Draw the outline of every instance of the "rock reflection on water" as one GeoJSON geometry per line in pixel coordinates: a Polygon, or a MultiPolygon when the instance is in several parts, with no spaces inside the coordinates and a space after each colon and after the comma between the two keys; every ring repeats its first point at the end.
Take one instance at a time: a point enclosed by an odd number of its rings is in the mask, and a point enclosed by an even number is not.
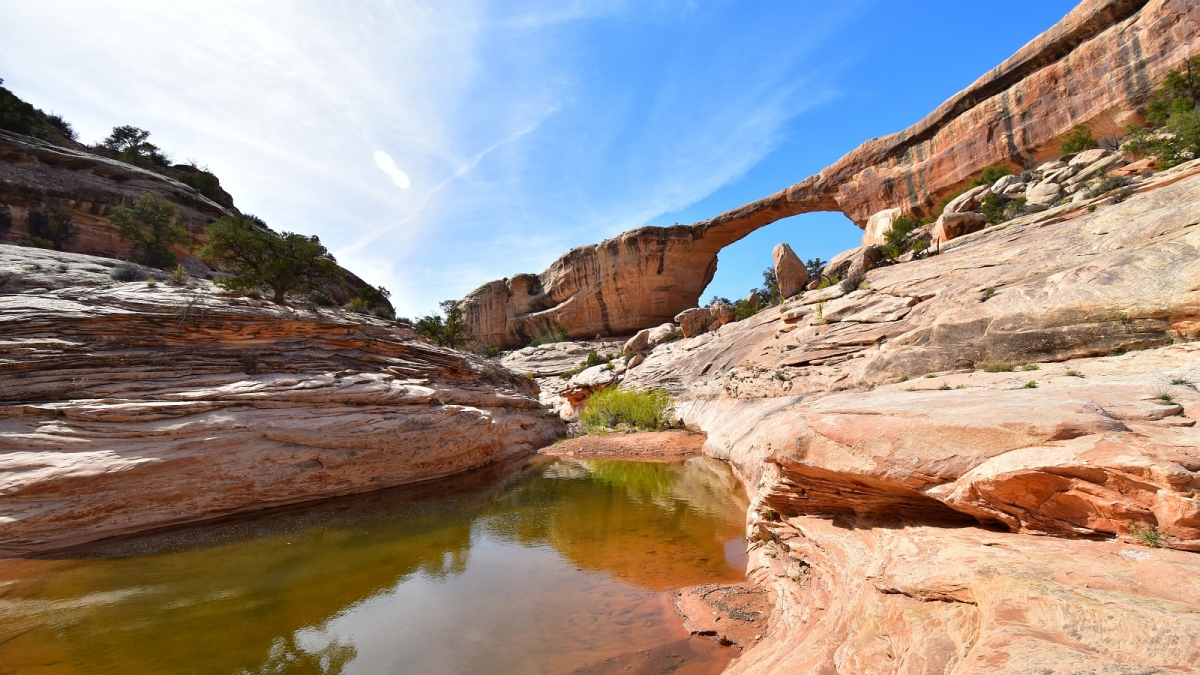
{"type": "Polygon", "coordinates": [[[0,562],[0,672],[31,673],[718,673],[733,653],[710,642],[687,637],[673,611],[667,589],[743,578],[739,553],[746,501],[725,464],[705,458],[669,463],[532,459],[485,468],[456,478],[114,542],[49,558],[0,562]]]}

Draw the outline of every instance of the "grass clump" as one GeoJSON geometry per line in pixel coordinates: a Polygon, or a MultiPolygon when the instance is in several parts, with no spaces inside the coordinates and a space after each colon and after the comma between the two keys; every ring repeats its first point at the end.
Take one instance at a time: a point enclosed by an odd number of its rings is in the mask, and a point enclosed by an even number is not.
{"type": "Polygon", "coordinates": [[[614,356],[601,356],[594,350],[588,352],[586,359],[575,368],[565,372],[560,375],[561,379],[569,379],[575,375],[589,368],[607,364],[610,370],[613,368],[611,362],[614,356]]]}
{"type": "Polygon", "coordinates": [[[981,368],[986,372],[991,373],[1014,372],[1014,366],[1007,364],[985,364],[981,368]]]}
{"type": "Polygon", "coordinates": [[[1040,370],[1040,366],[1037,364],[1026,364],[1022,367],[1024,371],[1035,371],[1040,370]]]}
{"type": "Polygon", "coordinates": [[[546,344],[551,344],[566,341],[569,336],[565,327],[558,325],[553,332],[547,333],[535,338],[529,342],[528,346],[535,347],[546,344]]]}
{"type": "Polygon", "coordinates": [[[1086,377],[1078,370],[1069,368],[1065,370],[1065,375],[1069,377],[1074,377],[1081,378],[1086,377]]]}
{"type": "Polygon", "coordinates": [[[145,280],[146,276],[141,267],[131,262],[122,262],[114,267],[110,273],[110,276],[113,280],[121,282],[132,282],[145,280]]]}
{"type": "Polygon", "coordinates": [[[1032,380],[1023,385],[1023,388],[1032,389],[1038,388],[1038,385],[1036,381],[1032,380]]]}
{"type": "Polygon", "coordinates": [[[616,388],[608,388],[592,395],[580,413],[580,422],[586,433],[599,434],[618,429],[645,431],[659,431],[673,427],[674,420],[674,401],[670,394],[663,391],[639,391],[616,388]]]}
{"type": "Polygon", "coordinates": [[[1135,541],[1148,547],[1155,548],[1160,548],[1165,544],[1168,534],[1159,530],[1155,525],[1139,523],[1131,521],[1129,536],[1135,541]]]}
{"type": "Polygon", "coordinates": [[[1187,386],[1189,387],[1196,388],[1194,382],[1186,377],[1178,376],[1171,379],[1170,383],[1173,385],[1187,386]]]}

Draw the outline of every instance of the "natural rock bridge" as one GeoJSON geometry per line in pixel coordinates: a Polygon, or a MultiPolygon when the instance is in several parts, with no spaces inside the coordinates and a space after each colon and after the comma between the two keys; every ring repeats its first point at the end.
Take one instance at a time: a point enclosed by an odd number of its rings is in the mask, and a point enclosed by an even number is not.
{"type": "Polygon", "coordinates": [[[1098,138],[1120,135],[1127,124],[1139,120],[1139,111],[1168,70],[1176,68],[1200,49],[1200,6],[1193,0],[1088,0],[1014,55],[905,131],[865,143],[822,172],[768,197],[690,226],[640,227],[598,244],[571,249],[540,274],[522,274],[485,284],[464,298],[465,315],[477,337],[486,345],[519,346],[564,326],[572,338],[627,334],[671,320],[679,312],[695,305],[716,271],[718,251],[759,228],[789,216],[818,211],[841,211],[862,228],[873,213],[895,206],[916,214],[931,214],[937,201],[962,187],[987,166],[1001,164],[1016,169],[1057,156],[1060,136],[1082,123],[1098,138]]]}

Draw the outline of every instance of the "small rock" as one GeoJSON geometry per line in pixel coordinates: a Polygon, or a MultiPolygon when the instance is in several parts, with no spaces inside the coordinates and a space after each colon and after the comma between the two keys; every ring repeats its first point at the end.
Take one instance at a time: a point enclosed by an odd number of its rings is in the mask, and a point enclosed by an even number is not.
{"type": "Polygon", "coordinates": [[[641,364],[645,361],[645,357],[641,354],[637,354],[631,359],[627,365],[627,369],[631,369],[641,364]]]}
{"type": "Polygon", "coordinates": [[[1004,194],[1007,189],[1021,182],[1019,177],[1011,174],[1002,177],[993,184],[990,189],[992,193],[997,195],[1004,194]]]}
{"type": "Polygon", "coordinates": [[[1070,167],[1082,168],[1111,155],[1111,151],[1098,148],[1083,151],[1076,155],[1068,164],[1070,167]]]}
{"type": "Polygon", "coordinates": [[[682,334],[678,326],[672,323],[665,323],[655,328],[650,330],[649,339],[649,346],[656,346],[680,337],[682,334]]]}

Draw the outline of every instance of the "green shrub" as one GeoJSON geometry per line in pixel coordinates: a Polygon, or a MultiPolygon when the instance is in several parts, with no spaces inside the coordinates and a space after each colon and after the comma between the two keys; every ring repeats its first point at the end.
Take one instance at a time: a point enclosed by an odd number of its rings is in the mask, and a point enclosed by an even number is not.
{"type": "Polygon", "coordinates": [[[829,262],[818,257],[807,260],[805,264],[808,274],[811,279],[819,278],[824,268],[829,262]]]}
{"type": "Polygon", "coordinates": [[[1063,142],[1060,148],[1060,154],[1065,155],[1076,154],[1083,151],[1100,147],[1099,143],[1094,137],[1090,129],[1082,125],[1078,125],[1063,137],[1063,142]]]}
{"type": "Polygon", "coordinates": [[[374,287],[369,286],[359,289],[355,298],[347,305],[347,309],[354,312],[394,320],[395,316],[394,308],[390,302],[390,292],[383,286],[374,287]]]}
{"type": "Polygon", "coordinates": [[[181,265],[177,265],[168,280],[168,284],[174,286],[185,286],[190,281],[191,277],[187,270],[181,265]]]}
{"type": "Polygon", "coordinates": [[[177,178],[181,182],[191,187],[205,197],[217,203],[221,203],[224,199],[217,176],[205,168],[192,164],[183,168],[177,178]]]}
{"type": "Polygon", "coordinates": [[[1038,385],[1036,381],[1030,380],[1032,381],[1027,382],[1023,387],[1029,389],[1038,388],[1038,385]]]}
{"type": "Polygon", "coordinates": [[[169,159],[158,146],[147,141],[151,132],[132,126],[124,125],[115,127],[107,138],[101,142],[97,149],[106,150],[115,154],[120,161],[146,169],[160,169],[169,166],[169,159]]]}
{"type": "Polygon", "coordinates": [[[586,433],[602,433],[607,430],[623,428],[645,431],[658,431],[669,428],[674,425],[674,402],[670,394],[662,391],[636,391],[617,388],[609,388],[593,394],[588,400],[580,414],[580,422],[586,433]]]}
{"type": "Polygon", "coordinates": [[[558,325],[552,333],[544,334],[530,341],[528,346],[534,347],[546,344],[551,344],[565,341],[569,339],[569,335],[567,330],[564,326],[558,325]]]}
{"type": "Polygon", "coordinates": [[[1167,533],[1161,532],[1155,525],[1149,524],[1145,524],[1131,521],[1129,536],[1135,541],[1151,548],[1158,548],[1163,546],[1166,542],[1167,533]]]}
{"type": "Polygon", "coordinates": [[[444,316],[436,315],[429,315],[419,318],[414,327],[418,333],[439,345],[453,349],[459,349],[474,339],[469,326],[465,320],[465,315],[460,302],[455,300],[445,300],[438,304],[444,316]]]}
{"type": "Polygon", "coordinates": [[[51,200],[42,210],[30,210],[28,217],[29,234],[36,247],[39,243],[37,239],[48,243],[50,248],[60,250],[79,234],[79,228],[73,225],[71,215],[57,201],[51,200]]]}
{"type": "Polygon", "coordinates": [[[1021,368],[1025,371],[1036,371],[1040,370],[1040,366],[1037,364],[1026,364],[1021,368]]]}
{"type": "Polygon", "coordinates": [[[1074,377],[1081,378],[1085,377],[1079,370],[1067,368],[1064,374],[1069,377],[1074,377]]]}
{"type": "Polygon", "coordinates": [[[989,373],[1014,372],[1014,366],[1009,364],[1000,364],[985,364],[981,366],[982,370],[989,373]]]}
{"type": "Polygon", "coordinates": [[[156,193],[150,192],[137,199],[132,207],[116,206],[109,215],[109,220],[117,226],[118,237],[123,241],[131,242],[130,257],[131,261],[150,267],[165,268],[176,265],[176,258],[170,249],[171,245],[188,241],[187,231],[175,222],[179,219],[178,209],[173,205],[161,199],[156,193]]]}
{"type": "Polygon", "coordinates": [[[970,185],[970,189],[981,186],[990,186],[996,183],[999,179],[1012,173],[1008,167],[997,165],[992,165],[987,167],[982,171],[980,176],[973,180],[970,185]]]}
{"type": "MultiPolygon", "coordinates": [[[[34,137],[58,145],[71,146],[77,135],[71,125],[58,115],[48,115],[41,110],[22,100],[5,87],[0,86],[0,128],[8,131],[34,137]]],[[[0,78],[0,85],[4,83],[0,78]]]]}
{"type": "Polygon", "coordinates": [[[110,276],[113,280],[121,282],[128,282],[141,281],[147,279],[145,274],[140,266],[130,262],[121,262],[112,269],[110,276]]]}
{"type": "Polygon", "coordinates": [[[1159,168],[1165,169],[1200,156],[1200,55],[1191,59],[1184,64],[1184,73],[1173,69],[1165,76],[1163,85],[1154,92],[1153,100],[1148,104],[1146,118],[1148,127],[1132,125],[1127,128],[1130,138],[1122,149],[1131,153],[1146,156],[1153,155],[1157,157],[1159,168]]]}
{"type": "Polygon", "coordinates": [[[270,288],[274,295],[272,299],[276,304],[284,304],[286,292],[313,292],[328,283],[344,279],[344,272],[317,237],[285,232],[277,235],[261,226],[261,221],[250,216],[234,216],[218,219],[205,228],[210,241],[196,253],[202,259],[216,263],[219,268],[233,276],[218,279],[213,282],[225,289],[248,291],[259,288],[270,288]]]}
{"type": "Polygon", "coordinates": [[[748,302],[743,299],[734,303],[735,313],[735,321],[740,321],[750,317],[756,314],[768,305],[761,302],[748,302]]]}
{"type": "Polygon", "coordinates": [[[933,219],[918,219],[912,216],[899,216],[884,234],[884,243],[880,250],[887,259],[894,259],[909,251],[921,252],[929,247],[929,239],[918,234],[920,228],[933,222],[933,219]]]}

